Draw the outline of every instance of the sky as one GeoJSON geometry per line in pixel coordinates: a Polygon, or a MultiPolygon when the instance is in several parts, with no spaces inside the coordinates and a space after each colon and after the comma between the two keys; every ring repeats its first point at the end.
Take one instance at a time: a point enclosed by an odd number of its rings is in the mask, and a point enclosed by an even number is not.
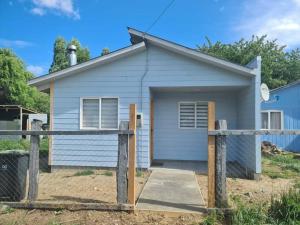
{"type": "Polygon", "coordinates": [[[47,74],[53,58],[53,44],[56,37],[61,36],[68,40],[75,36],[80,41],[82,45],[90,49],[91,57],[99,56],[103,48],[107,47],[112,51],[130,45],[129,36],[127,30],[128,26],[144,31],[148,30],[148,33],[194,48],[205,43],[205,36],[209,37],[213,42],[218,41],[229,43],[237,41],[242,37],[248,39],[253,35],[262,35],[267,34],[269,39],[277,39],[280,44],[286,45],[288,49],[300,47],[300,0],[175,0],[165,13],[149,31],[150,26],[172,0],[0,0],[0,48],[11,48],[24,62],[28,70],[32,72],[37,76],[47,74]]]}

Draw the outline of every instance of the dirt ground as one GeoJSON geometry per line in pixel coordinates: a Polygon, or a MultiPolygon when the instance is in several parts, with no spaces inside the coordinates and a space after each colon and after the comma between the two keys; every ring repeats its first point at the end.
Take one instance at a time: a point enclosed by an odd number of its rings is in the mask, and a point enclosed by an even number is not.
{"type": "MultiPolygon", "coordinates": [[[[235,178],[227,178],[227,189],[229,197],[239,196],[243,200],[250,202],[266,201],[270,200],[271,196],[275,195],[287,190],[294,185],[294,179],[284,179],[280,178],[276,179],[272,179],[268,176],[262,175],[259,181],[243,179],[235,178]]],[[[205,201],[207,204],[207,175],[196,175],[197,179],[205,201]]]]}
{"type": "Polygon", "coordinates": [[[108,225],[188,225],[199,224],[204,217],[200,214],[190,214],[168,213],[153,212],[141,211],[135,213],[119,212],[84,211],[71,212],[69,211],[49,211],[33,210],[29,211],[23,210],[16,210],[10,213],[0,215],[0,225],[34,225],[32,224],[40,225],[108,225]]]}
{"type": "MultiPolygon", "coordinates": [[[[66,203],[70,202],[99,203],[116,203],[116,175],[115,171],[97,170],[80,171],[72,170],[58,170],[51,173],[40,173],[39,180],[39,189],[38,200],[50,202],[55,202],[62,201],[66,203]],[[79,175],[75,173],[82,172],[83,174],[79,175]],[[90,173],[94,174],[86,175],[90,173]],[[87,172],[87,174],[83,173],[87,172]]],[[[136,196],[140,196],[139,195],[142,189],[148,178],[149,174],[148,172],[142,172],[140,176],[136,178],[137,188],[137,192],[136,196]]]]}

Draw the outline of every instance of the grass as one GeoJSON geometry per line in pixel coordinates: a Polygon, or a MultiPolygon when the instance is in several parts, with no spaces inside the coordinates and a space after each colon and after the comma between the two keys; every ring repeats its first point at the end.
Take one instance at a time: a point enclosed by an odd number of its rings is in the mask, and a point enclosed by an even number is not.
{"type": "Polygon", "coordinates": [[[111,171],[104,171],[106,172],[102,173],[102,175],[107,176],[113,176],[113,172],[111,171]]]}
{"type": "Polygon", "coordinates": [[[136,170],[136,177],[143,177],[143,172],[140,170],[136,170]]]}
{"type": "Polygon", "coordinates": [[[282,155],[278,155],[266,157],[264,157],[262,161],[263,163],[263,174],[267,175],[273,179],[280,178],[284,178],[286,179],[299,177],[300,171],[300,160],[294,158],[292,153],[290,154],[282,155]]]}
{"type": "Polygon", "coordinates": [[[84,171],[79,171],[74,174],[73,176],[87,176],[95,174],[94,173],[94,171],[90,170],[82,170],[84,171]]]}
{"type": "Polygon", "coordinates": [[[217,212],[216,211],[212,211],[200,224],[201,225],[216,225],[220,224],[220,225],[224,223],[222,223],[224,219],[224,218],[222,214],[217,214],[217,212]]]}

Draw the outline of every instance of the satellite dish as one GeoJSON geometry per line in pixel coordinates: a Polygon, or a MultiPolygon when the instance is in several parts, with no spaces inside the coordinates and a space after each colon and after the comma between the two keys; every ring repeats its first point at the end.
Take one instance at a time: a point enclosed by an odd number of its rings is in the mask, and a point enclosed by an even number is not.
{"type": "Polygon", "coordinates": [[[270,97],[270,94],[268,86],[264,83],[262,83],[260,87],[260,89],[261,97],[262,101],[268,101],[270,97]]]}

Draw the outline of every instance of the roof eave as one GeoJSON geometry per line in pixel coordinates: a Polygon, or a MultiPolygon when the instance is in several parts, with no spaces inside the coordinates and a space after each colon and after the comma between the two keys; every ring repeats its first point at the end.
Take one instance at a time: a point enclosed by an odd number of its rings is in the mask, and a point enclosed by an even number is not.
{"type": "Polygon", "coordinates": [[[97,65],[102,64],[108,63],[120,58],[131,54],[137,52],[144,50],[146,47],[144,42],[140,42],[140,43],[124,48],[103,56],[93,59],[83,63],[78,64],[60,71],[59,71],[42,76],[33,79],[27,82],[30,86],[31,85],[38,87],[41,91],[47,88],[50,85],[46,85],[51,82],[49,81],[60,79],[74,73],[83,71],[93,67],[97,65]]]}
{"type": "Polygon", "coordinates": [[[239,73],[248,76],[255,76],[257,73],[256,69],[253,69],[232,63],[225,60],[214,57],[200,52],[195,50],[166,40],[157,37],[137,30],[132,28],[128,27],[128,31],[131,37],[131,41],[134,45],[140,41],[146,42],[145,41],[152,43],[150,44],[152,44],[183,55],[193,58],[196,60],[204,62],[210,64],[239,73]]]}

